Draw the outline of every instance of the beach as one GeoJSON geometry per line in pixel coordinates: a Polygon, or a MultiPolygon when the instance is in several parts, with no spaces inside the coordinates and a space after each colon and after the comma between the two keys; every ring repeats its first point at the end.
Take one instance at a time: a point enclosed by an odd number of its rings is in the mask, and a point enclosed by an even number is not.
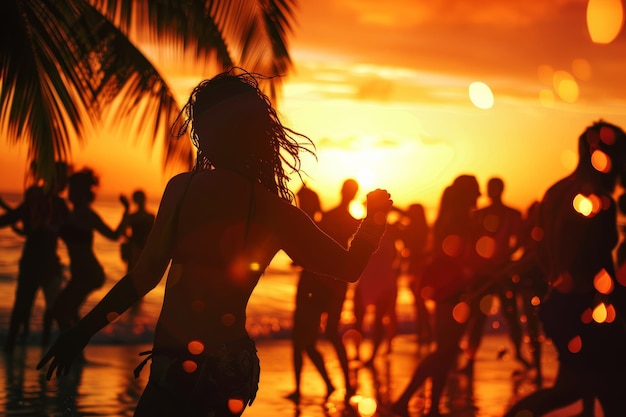
{"type": "MultiPolygon", "coordinates": [[[[146,382],[149,373],[147,367],[136,380],[132,372],[140,361],[138,354],[150,345],[92,344],[85,349],[86,363],[64,378],[46,381],[43,373],[34,369],[42,353],[42,348],[31,345],[17,349],[11,357],[4,355],[0,375],[3,385],[0,390],[0,416],[132,416],[135,404],[146,382]]],[[[400,335],[394,340],[392,351],[379,356],[372,367],[363,367],[356,361],[351,362],[352,377],[359,388],[347,407],[343,401],[344,392],[341,386],[341,371],[330,347],[325,341],[320,343],[332,379],[339,389],[325,402],[324,384],[310,362],[305,360],[301,404],[297,406],[285,397],[293,390],[293,368],[290,363],[291,345],[289,339],[266,339],[256,342],[261,365],[261,380],[257,397],[252,405],[243,414],[249,417],[296,416],[304,417],[391,416],[389,405],[401,392],[425,351],[418,351],[413,335],[400,335]]],[[[509,351],[508,338],[501,334],[487,334],[478,354],[474,379],[456,371],[450,376],[440,411],[455,417],[499,417],[516,399],[533,391],[532,372],[527,372],[507,353],[502,356],[502,350],[509,351]]],[[[556,370],[556,355],[548,343],[543,358],[546,387],[552,383],[556,370]]],[[[428,389],[420,389],[410,403],[411,416],[422,416],[429,400],[428,389]]],[[[572,416],[581,411],[579,403],[552,413],[550,417],[572,416]]]]}
{"type": "MultiPolygon", "coordinates": [[[[257,397],[253,404],[243,415],[248,417],[293,416],[305,417],[374,416],[392,416],[388,405],[400,395],[420,361],[428,352],[427,348],[418,348],[415,337],[411,294],[404,281],[400,278],[397,309],[399,325],[389,353],[383,348],[372,367],[364,367],[358,360],[352,360],[350,365],[353,382],[357,387],[357,395],[351,398],[348,405],[344,404],[344,388],[337,358],[325,339],[320,341],[320,347],[333,382],[337,388],[328,401],[324,400],[325,386],[309,360],[305,357],[301,403],[297,406],[285,397],[294,390],[294,377],[290,339],[296,287],[299,271],[284,254],[280,253],[262,278],[249,303],[247,329],[256,342],[261,364],[261,380],[257,397]]],[[[163,281],[136,308],[126,313],[95,336],[85,350],[86,363],[76,367],[67,377],[46,381],[44,372],[35,369],[44,351],[40,345],[42,317],[44,305],[42,294],[38,294],[32,314],[29,334],[11,354],[3,354],[0,364],[0,416],[132,416],[135,405],[147,381],[149,370],[147,366],[136,380],[132,372],[143,358],[138,354],[151,348],[151,339],[163,296],[163,281]]],[[[489,319],[483,342],[479,351],[473,378],[458,372],[451,373],[440,410],[456,417],[499,417],[517,399],[534,391],[533,371],[526,371],[511,355],[513,350],[500,316],[495,315],[489,319]]],[[[4,342],[13,301],[18,262],[23,240],[8,228],[0,229],[0,343],[4,342]]],[[[83,314],[97,302],[126,271],[119,254],[119,243],[96,236],[94,248],[105,269],[107,279],[104,286],[90,295],[82,310],[83,314]]],[[[96,201],[95,207],[109,225],[116,225],[122,214],[121,205],[114,198],[96,201]]],[[[546,341],[543,354],[544,386],[551,386],[557,369],[556,355],[550,343],[546,341]]],[[[412,399],[410,410],[412,416],[421,416],[429,407],[428,382],[412,399]]],[[[348,329],[353,319],[349,291],[342,317],[342,328],[348,329]]],[[[565,417],[580,411],[580,403],[551,414],[550,417],[565,417]]],[[[356,357],[353,345],[347,341],[349,358],[356,357]]],[[[63,262],[68,263],[62,247],[59,252],[63,262]]],[[[367,338],[362,348],[368,350],[367,338]]],[[[14,196],[13,202],[19,201],[19,196],[14,196]]]]}

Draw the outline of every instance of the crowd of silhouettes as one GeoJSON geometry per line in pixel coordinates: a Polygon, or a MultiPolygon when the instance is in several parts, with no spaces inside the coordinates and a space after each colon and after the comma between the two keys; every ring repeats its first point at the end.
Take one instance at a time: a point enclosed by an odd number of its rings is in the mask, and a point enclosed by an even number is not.
{"type": "MultiPolygon", "coordinates": [[[[527,415],[540,416],[580,401],[582,405],[581,416],[594,417],[597,400],[605,416],[623,415],[626,409],[621,398],[626,372],[626,333],[623,316],[626,288],[626,226],[617,223],[617,214],[626,215],[626,193],[614,198],[616,186],[626,184],[626,138],[622,129],[600,120],[587,128],[579,138],[580,162],[574,173],[552,186],[542,200],[533,201],[524,211],[508,205],[503,198],[505,183],[498,175],[488,179],[485,189],[488,202],[479,207],[480,188],[474,175],[460,175],[443,191],[435,221],[429,225],[422,205],[416,202],[405,209],[394,208],[399,220],[388,224],[378,249],[354,287],[352,303],[354,322],[343,322],[343,333],[352,328],[357,331],[357,366],[372,366],[384,338],[393,333],[399,277],[403,276],[415,302],[415,338],[417,347],[426,346],[429,350],[426,356],[419,359],[417,368],[397,399],[389,404],[389,413],[408,417],[412,398],[429,378],[431,382],[429,393],[430,403],[423,415],[440,416],[440,402],[451,371],[473,378],[482,335],[491,323],[504,327],[509,335],[514,358],[522,366],[516,373],[526,373],[537,390],[511,405],[505,417],[527,415]],[[541,347],[549,338],[558,352],[559,370],[553,385],[545,386],[541,347]],[[368,333],[365,324],[367,314],[372,314],[371,349],[365,357],[359,348],[368,333]]],[[[316,367],[325,369],[323,355],[316,351],[316,367]]],[[[497,357],[503,358],[509,349],[501,348],[497,357]]],[[[319,316],[310,327],[318,335],[313,326],[319,326],[319,316]]],[[[300,331],[296,321],[293,334],[300,331]]],[[[303,301],[300,294],[295,305],[303,301]]]]}
{"type": "Polygon", "coordinates": [[[535,391],[511,404],[504,417],[539,416],[582,400],[584,417],[593,416],[597,400],[605,417],[626,416],[623,394],[626,371],[626,259],[625,226],[617,223],[618,215],[626,215],[626,193],[615,198],[617,186],[626,188],[626,133],[619,127],[600,120],[587,127],[578,139],[579,161],[573,172],[550,187],[543,197],[522,211],[504,202],[505,181],[496,175],[488,179],[485,189],[488,203],[479,207],[480,186],[475,174],[460,174],[443,190],[432,225],[419,198],[405,209],[393,207],[388,192],[379,189],[367,195],[367,216],[360,220],[349,210],[360,189],[354,178],[341,183],[339,204],[325,211],[316,191],[305,185],[294,195],[287,187],[280,152],[288,152],[295,162],[289,166],[299,172],[299,153],[306,148],[290,135],[299,135],[281,125],[268,98],[259,90],[257,75],[230,71],[197,85],[183,111],[181,135],[190,127],[198,153],[195,169],[170,179],[157,216],[147,209],[145,192],[137,190],[131,195],[137,210],[129,213],[130,201],[123,195],[121,221],[111,228],[92,207],[99,178],[89,169],[73,172],[65,163],[57,163],[54,177],[46,182],[37,176],[37,165],[32,165],[32,183],[18,206],[12,207],[0,198],[0,227],[10,226],[25,239],[19,264],[15,300],[3,349],[11,353],[21,336],[28,336],[31,311],[39,288],[46,298],[42,344],[48,344],[54,319],[62,333],[38,366],[51,362],[48,375],[66,373],[94,333],[136,303],[157,284],[171,260],[168,289],[155,334],[151,375],[135,415],[148,415],[162,409],[197,411],[239,416],[254,399],[258,383],[259,363],[254,342],[245,330],[245,306],[262,273],[278,250],[285,250],[300,271],[296,289],[292,336],[295,389],[287,398],[300,404],[305,353],[325,382],[325,402],[337,389],[318,344],[323,336],[331,345],[339,363],[345,402],[358,392],[358,381],[354,379],[343,333],[351,327],[358,333],[355,362],[372,368],[386,340],[389,355],[397,329],[397,300],[401,281],[413,297],[415,347],[427,350],[396,399],[388,404],[390,413],[409,417],[413,396],[430,380],[430,404],[424,415],[437,416],[451,371],[474,377],[481,340],[496,306],[509,334],[515,357],[525,372],[534,372],[535,391]],[[113,241],[124,238],[121,251],[128,273],[84,319],[79,314],[87,296],[104,284],[106,274],[93,247],[95,232],[113,241]],[[548,337],[558,352],[558,373],[552,386],[544,386],[541,346],[548,337]],[[193,342],[199,345],[192,362],[203,368],[200,376],[184,371],[193,342]],[[63,240],[69,254],[69,275],[66,280],[58,252],[58,241],[63,240]],[[347,295],[352,294],[353,322],[343,322],[347,295]],[[250,125],[235,122],[242,107],[252,118],[250,125]],[[200,386],[213,393],[205,398],[194,390],[200,386]],[[367,334],[371,338],[370,351],[362,350],[367,334]],[[232,398],[242,401],[233,411],[232,398]],[[387,214],[394,213],[396,221],[387,221],[387,214]],[[61,196],[67,187],[68,202],[61,196]]]}
{"type": "Polygon", "coordinates": [[[145,193],[139,189],[133,193],[133,200],[137,206],[136,212],[128,214],[129,202],[124,196],[119,196],[124,209],[119,225],[113,230],[91,206],[96,197],[95,188],[98,184],[98,178],[91,169],[85,168],[74,173],[66,162],[56,162],[53,178],[47,182],[37,176],[36,164],[31,165],[32,185],[26,189],[22,202],[13,208],[0,197],[0,205],[6,212],[0,216],[0,227],[11,226],[16,233],[24,237],[23,251],[20,259],[15,297],[4,348],[9,353],[13,351],[20,337],[25,343],[29,334],[31,314],[38,291],[41,287],[45,302],[45,308],[43,316],[41,345],[49,344],[54,324],[62,331],[69,329],[80,320],[80,310],[88,296],[105,283],[105,270],[97,258],[93,243],[94,231],[115,242],[125,233],[130,244],[128,263],[134,265],[142,250],[154,220],[154,215],[147,211],[145,193]],[[69,261],[67,274],[58,252],[59,241],[63,241],[69,261]],[[61,195],[67,190],[67,200],[61,195]]]}

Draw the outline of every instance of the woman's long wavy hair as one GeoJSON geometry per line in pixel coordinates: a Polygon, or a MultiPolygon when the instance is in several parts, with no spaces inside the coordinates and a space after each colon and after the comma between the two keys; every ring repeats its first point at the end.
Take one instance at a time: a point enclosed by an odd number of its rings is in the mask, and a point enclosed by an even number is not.
{"type": "Polygon", "coordinates": [[[178,138],[184,135],[189,126],[191,139],[197,150],[195,169],[213,169],[217,167],[226,167],[237,171],[251,180],[258,182],[271,192],[290,202],[294,199],[293,193],[287,186],[290,177],[285,172],[284,164],[301,178],[301,170],[300,150],[315,156],[315,146],[308,137],[283,126],[269,98],[259,87],[259,81],[270,78],[235,67],[201,83],[195,87],[172,127],[172,135],[178,138]],[[200,138],[194,128],[194,122],[205,113],[216,120],[211,127],[211,137],[200,138]],[[305,139],[301,144],[295,137],[305,139]]]}

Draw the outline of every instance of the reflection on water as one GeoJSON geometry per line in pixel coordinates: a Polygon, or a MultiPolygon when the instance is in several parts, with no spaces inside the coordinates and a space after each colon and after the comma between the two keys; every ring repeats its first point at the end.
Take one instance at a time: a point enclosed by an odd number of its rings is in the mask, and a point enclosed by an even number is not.
{"type": "Polygon", "coordinates": [[[132,357],[128,355],[111,356],[105,347],[90,346],[87,352],[89,358],[99,358],[82,365],[74,366],[69,375],[59,379],[55,378],[46,382],[45,373],[34,369],[41,358],[42,351],[40,347],[18,347],[11,355],[3,354],[0,376],[4,382],[4,390],[0,390],[0,414],[8,416],[132,416],[136,402],[145,384],[145,378],[135,380],[130,370],[132,365],[128,360],[132,357]]]}

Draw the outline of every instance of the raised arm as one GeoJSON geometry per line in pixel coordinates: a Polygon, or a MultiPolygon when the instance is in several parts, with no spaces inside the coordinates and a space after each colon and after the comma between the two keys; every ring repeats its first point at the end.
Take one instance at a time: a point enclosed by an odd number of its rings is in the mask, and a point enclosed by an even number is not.
{"type": "Polygon", "coordinates": [[[115,230],[111,229],[101,218],[98,214],[92,211],[92,219],[91,219],[94,229],[107,238],[111,240],[117,240],[123,234],[125,227],[127,223],[127,219],[129,210],[129,202],[124,195],[120,196],[120,201],[124,207],[124,212],[121,220],[119,224],[115,230]]]}
{"type": "Polygon", "coordinates": [[[372,253],[375,252],[386,226],[386,217],[392,205],[389,193],[384,190],[376,190],[367,195],[367,216],[362,222],[354,236],[348,250],[342,246],[321,230],[317,226],[309,217],[298,209],[288,210],[285,216],[279,219],[280,224],[279,228],[282,240],[282,248],[296,263],[309,270],[350,282],[354,282],[358,279],[369,260],[372,253]]]}

